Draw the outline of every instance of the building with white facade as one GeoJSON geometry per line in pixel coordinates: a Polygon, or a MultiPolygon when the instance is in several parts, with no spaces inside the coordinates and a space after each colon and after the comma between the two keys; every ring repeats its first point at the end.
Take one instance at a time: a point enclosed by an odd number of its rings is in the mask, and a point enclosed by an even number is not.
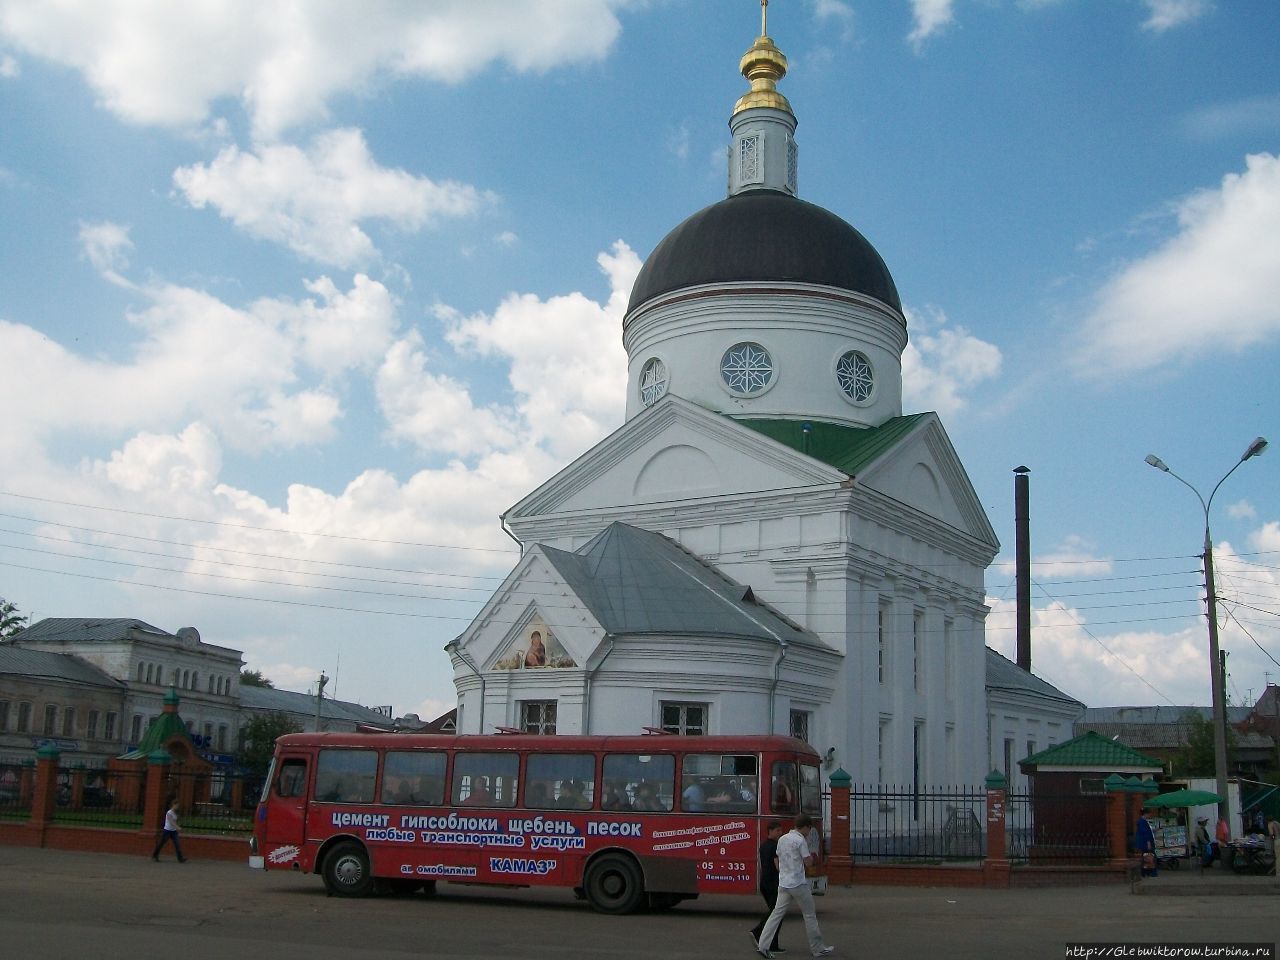
{"type": "MultiPolygon", "coordinates": [[[[629,362],[626,424],[509,509],[501,520],[524,547],[522,558],[473,623],[447,649],[454,665],[461,733],[509,727],[545,733],[633,733],[650,726],[680,733],[795,733],[861,781],[892,783],[976,783],[990,770],[983,572],[999,550],[995,534],[937,415],[902,413],[901,389],[906,322],[892,276],[871,243],[837,215],[797,198],[796,116],[776,87],[787,60],[764,34],[741,60],[751,88],[737,103],[730,121],[729,195],[679,224],[651,253],[634,285],[621,331],[629,362]]],[[[1037,722],[1043,707],[1059,726],[1063,701],[1030,683],[1003,698],[999,714],[1037,722]]]]}

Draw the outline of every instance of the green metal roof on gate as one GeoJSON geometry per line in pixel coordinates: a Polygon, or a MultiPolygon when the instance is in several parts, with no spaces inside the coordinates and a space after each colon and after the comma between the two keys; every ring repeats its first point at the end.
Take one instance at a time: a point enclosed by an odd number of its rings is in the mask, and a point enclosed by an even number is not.
{"type": "Polygon", "coordinates": [[[1163,769],[1162,761],[1142,753],[1120,742],[1108,739],[1094,732],[1088,732],[1075,738],[1034,753],[1019,762],[1020,767],[1068,767],[1092,771],[1122,770],[1136,767],[1140,768],[1163,769]]]}

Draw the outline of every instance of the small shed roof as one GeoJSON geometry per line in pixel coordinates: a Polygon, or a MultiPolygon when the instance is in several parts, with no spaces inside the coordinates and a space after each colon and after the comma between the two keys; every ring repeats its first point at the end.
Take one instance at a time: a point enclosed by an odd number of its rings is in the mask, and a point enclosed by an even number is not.
{"type": "Polygon", "coordinates": [[[1074,769],[1086,771],[1109,772],[1127,771],[1134,768],[1152,770],[1163,769],[1163,761],[1142,753],[1117,741],[1108,739],[1090,731],[1075,738],[1034,753],[1019,762],[1022,768],[1035,768],[1042,771],[1049,769],[1074,769]]]}

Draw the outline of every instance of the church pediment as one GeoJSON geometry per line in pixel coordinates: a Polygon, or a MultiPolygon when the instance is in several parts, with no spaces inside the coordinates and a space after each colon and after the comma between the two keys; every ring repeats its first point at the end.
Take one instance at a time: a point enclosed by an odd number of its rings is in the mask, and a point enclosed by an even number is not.
{"type": "Polygon", "coordinates": [[[672,395],[627,423],[511,508],[504,516],[510,521],[556,513],[615,508],[619,504],[642,505],[840,483],[847,478],[840,470],[797,452],[727,417],[704,409],[672,395]]]}
{"type": "Polygon", "coordinates": [[[998,539],[957,454],[936,415],[930,414],[921,417],[917,426],[882,455],[866,465],[854,476],[858,485],[873,490],[937,519],[997,549],[998,539]]]}
{"type": "Polygon", "coordinates": [[[604,630],[536,545],[524,556],[474,620],[457,639],[456,644],[483,673],[506,671],[550,672],[584,666],[603,638],[604,630]]]}

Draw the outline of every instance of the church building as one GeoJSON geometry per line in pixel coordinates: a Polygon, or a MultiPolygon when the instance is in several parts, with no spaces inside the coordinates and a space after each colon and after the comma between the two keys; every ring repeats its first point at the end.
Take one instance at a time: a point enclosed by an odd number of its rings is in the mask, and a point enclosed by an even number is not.
{"type": "MultiPolygon", "coordinates": [[[[501,520],[523,546],[522,558],[470,626],[447,646],[455,672],[459,733],[480,733],[505,727],[544,733],[632,734],[650,727],[681,734],[794,734],[860,781],[920,785],[980,782],[991,766],[983,572],[999,551],[996,536],[937,414],[902,411],[902,353],[907,343],[907,323],[891,273],[871,243],[838,215],[798,198],[797,118],[778,86],[788,62],[763,29],[740,63],[750,88],[736,103],[729,123],[728,196],[678,224],[650,254],[635,282],[621,332],[628,359],[626,422],[507,511],[501,520]]],[[[1040,702],[1031,693],[1016,698],[1016,710],[1062,728],[1065,741],[1079,704],[1061,696],[1040,702]]]]}

